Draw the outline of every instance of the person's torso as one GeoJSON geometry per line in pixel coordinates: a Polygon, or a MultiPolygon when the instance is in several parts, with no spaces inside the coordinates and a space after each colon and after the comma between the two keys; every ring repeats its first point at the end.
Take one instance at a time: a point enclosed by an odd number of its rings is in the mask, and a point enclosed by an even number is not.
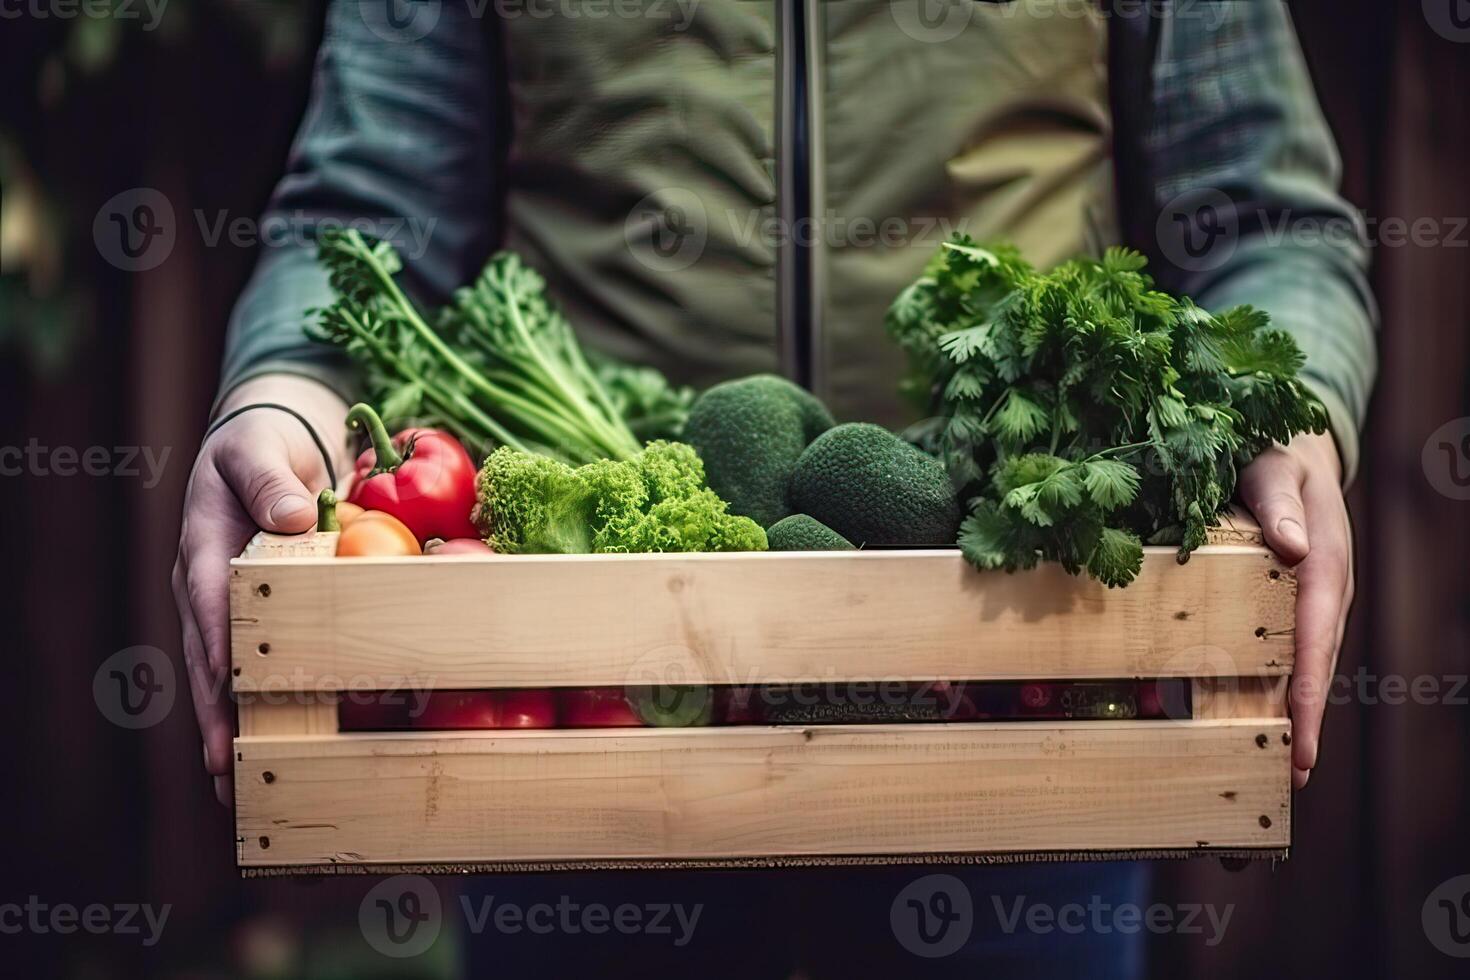
{"type": "Polygon", "coordinates": [[[506,170],[505,242],[546,273],[566,311],[591,345],[696,384],[767,369],[805,382],[841,416],[902,422],[897,386],[904,360],[884,336],[883,315],[893,298],[953,232],[1014,243],[1043,266],[1117,240],[1111,164],[1106,23],[1088,0],[531,0],[500,17],[513,130],[506,170]]]}

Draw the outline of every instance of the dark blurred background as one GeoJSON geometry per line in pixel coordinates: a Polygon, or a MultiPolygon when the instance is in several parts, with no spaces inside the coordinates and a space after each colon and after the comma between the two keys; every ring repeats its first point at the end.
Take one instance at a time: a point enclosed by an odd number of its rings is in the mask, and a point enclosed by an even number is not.
{"type": "MultiPolygon", "coordinates": [[[[253,219],[264,203],[303,107],[322,1],[172,0],[156,26],[140,2],[125,16],[14,17],[25,5],[6,2],[0,22],[0,425],[0,446],[87,447],[145,447],[161,465],[156,483],[141,475],[0,477],[0,516],[9,571],[0,594],[6,653],[0,699],[4,730],[0,902],[172,904],[164,941],[151,948],[121,935],[0,936],[0,961],[35,965],[12,976],[298,977],[435,975],[453,966],[448,951],[412,964],[377,960],[356,930],[357,901],[371,880],[241,882],[234,869],[230,816],[212,801],[185,689],[164,722],[134,733],[109,723],[92,699],[93,676],[104,659],[135,644],[162,648],[183,678],[169,580],[184,486],[215,389],[224,321],[255,257],[251,248],[207,238],[219,216],[253,219]],[[109,197],[139,187],[159,190],[179,218],[170,257],[149,271],[122,272],[94,245],[93,220],[109,197]]],[[[1346,165],[1346,193],[1376,225],[1373,276],[1382,309],[1382,369],[1351,504],[1358,529],[1358,596],[1340,669],[1353,683],[1328,713],[1322,766],[1297,801],[1291,861],[1230,873],[1211,860],[1161,867],[1164,900],[1235,905],[1227,936],[1214,948],[1187,934],[1154,940],[1155,976],[1465,976],[1466,963],[1436,949],[1421,918],[1429,894],[1445,880],[1470,872],[1470,641],[1470,487],[1470,178],[1470,6],[1461,1],[1299,0],[1291,5],[1346,165]]]]}

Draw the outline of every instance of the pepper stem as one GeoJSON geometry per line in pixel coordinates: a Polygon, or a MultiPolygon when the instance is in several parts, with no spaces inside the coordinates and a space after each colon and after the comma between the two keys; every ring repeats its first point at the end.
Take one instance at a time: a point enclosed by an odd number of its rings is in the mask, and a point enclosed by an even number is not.
{"type": "Polygon", "coordinates": [[[341,528],[336,509],[337,505],[337,497],[331,489],[327,488],[320,492],[317,503],[317,532],[331,532],[340,531],[341,528]]]}
{"type": "Polygon", "coordinates": [[[394,445],[378,413],[367,403],[357,403],[350,408],[347,417],[348,428],[354,430],[365,428],[374,448],[375,460],[372,473],[393,472],[404,462],[404,458],[394,445]]]}

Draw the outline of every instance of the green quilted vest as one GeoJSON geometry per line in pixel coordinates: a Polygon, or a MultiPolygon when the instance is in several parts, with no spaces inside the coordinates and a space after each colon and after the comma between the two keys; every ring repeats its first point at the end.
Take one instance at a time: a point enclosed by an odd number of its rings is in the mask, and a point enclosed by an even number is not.
{"type": "Polygon", "coordinates": [[[867,418],[897,427],[908,419],[895,387],[906,365],[884,335],[884,310],[951,232],[1012,241],[1042,266],[1116,242],[1105,21],[1086,0],[534,0],[517,15],[503,15],[502,30],[513,132],[506,172],[506,242],[548,275],[552,288],[589,344],[697,385],[756,371],[778,371],[809,385],[842,418],[867,418]]]}

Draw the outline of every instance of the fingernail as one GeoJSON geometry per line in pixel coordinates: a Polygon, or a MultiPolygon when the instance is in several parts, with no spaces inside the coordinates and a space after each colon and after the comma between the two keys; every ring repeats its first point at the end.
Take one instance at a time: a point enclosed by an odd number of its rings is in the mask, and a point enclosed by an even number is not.
{"type": "Polygon", "coordinates": [[[1307,548],[1307,538],[1305,530],[1299,522],[1292,518],[1283,518],[1275,525],[1278,534],[1303,548],[1307,548]]]}
{"type": "Polygon", "coordinates": [[[205,767],[207,771],[212,772],[211,757],[208,745],[207,744],[203,746],[203,758],[205,767]]]}
{"type": "Polygon", "coordinates": [[[280,498],[273,506],[268,516],[268,520],[273,524],[280,525],[288,518],[311,506],[305,497],[295,494],[289,494],[280,498]]]}

